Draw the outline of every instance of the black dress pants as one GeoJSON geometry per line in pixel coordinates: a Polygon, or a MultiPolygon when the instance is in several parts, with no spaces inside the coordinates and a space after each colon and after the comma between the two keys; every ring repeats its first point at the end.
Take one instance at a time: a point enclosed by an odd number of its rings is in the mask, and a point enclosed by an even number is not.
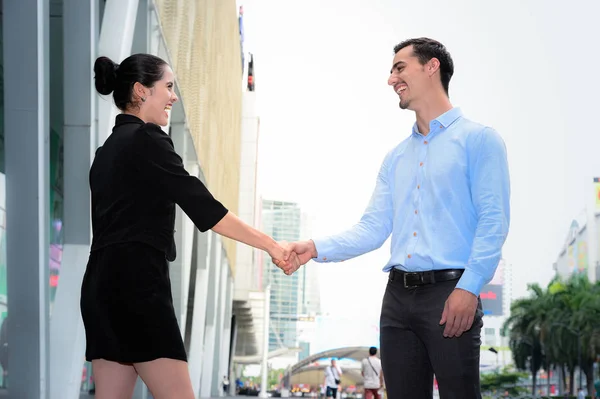
{"type": "Polygon", "coordinates": [[[389,280],[383,300],[380,324],[381,358],[388,399],[431,399],[433,395],[433,377],[435,373],[441,399],[481,399],[479,371],[482,319],[483,314],[480,298],[472,327],[459,337],[447,338],[443,336],[444,325],[439,324],[446,300],[454,289],[458,280],[447,281],[415,287],[405,287],[403,280],[399,279],[389,280]]]}

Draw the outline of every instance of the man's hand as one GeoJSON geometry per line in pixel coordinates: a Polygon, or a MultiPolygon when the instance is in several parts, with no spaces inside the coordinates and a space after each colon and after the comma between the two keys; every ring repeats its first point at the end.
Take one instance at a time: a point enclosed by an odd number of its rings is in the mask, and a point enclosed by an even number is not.
{"type": "Polygon", "coordinates": [[[454,289],[446,301],[440,322],[440,325],[446,324],[445,328],[443,333],[444,337],[458,337],[462,335],[462,333],[470,329],[473,323],[478,303],[477,297],[473,293],[460,289],[454,289]]]}
{"type": "Polygon", "coordinates": [[[287,249],[291,255],[287,261],[275,258],[272,259],[273,263],[283,270],[285,274],[290,275],[292,274],[311,259],[317,256],[316,249],[313,240],[309,240],[305,241],[301,241],[287,244],[287,249]]]}
{"type": "Polygon", "coordinates": [[[274,244],[273,247],[268,250],[269,255],[272,257],[272,262],[282,269],[286,275],[290,275],[301,266],[301,264],[297,254],[290,249],[290,244],[285,241],[279,241],[274,244]]]}

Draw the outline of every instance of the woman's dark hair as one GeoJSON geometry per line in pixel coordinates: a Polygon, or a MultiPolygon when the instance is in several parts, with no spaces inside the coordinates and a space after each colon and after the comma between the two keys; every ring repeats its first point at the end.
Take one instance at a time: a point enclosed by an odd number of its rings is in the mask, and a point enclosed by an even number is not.
{"type": "Polygon", "coordinates": [[[133,95],[133,88],[135,83],[138,82],[146,87],[153,87],[156,82],[162,79],[166,62],[160,58],[149,54],[134,54],[125,59],[120,65],[115,63],[109,58],[104,56],[97,58],[94,65],[95,81],[96,90],[103,95],[107,95],[113,92],[113,96],[116,106],[123,111],[133,106],[137,105],[133,95]]]}

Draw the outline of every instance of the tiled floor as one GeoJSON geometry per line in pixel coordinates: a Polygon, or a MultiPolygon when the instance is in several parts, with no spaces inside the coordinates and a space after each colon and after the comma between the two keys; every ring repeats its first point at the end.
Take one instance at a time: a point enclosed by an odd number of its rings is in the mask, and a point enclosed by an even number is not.
{"type": "MultiPolygon", "coordinates": [[[[82,394],[81,393],[80,399],[93,399],[95,398],[94,395],[82,394]]],[[[2,389],[0,389],[0,398],[4,397],[8,397],[8,394],[6,390],[2,389]]],[[[228,399],[226,398],[217,398],[220,399],[228,399]]]]}

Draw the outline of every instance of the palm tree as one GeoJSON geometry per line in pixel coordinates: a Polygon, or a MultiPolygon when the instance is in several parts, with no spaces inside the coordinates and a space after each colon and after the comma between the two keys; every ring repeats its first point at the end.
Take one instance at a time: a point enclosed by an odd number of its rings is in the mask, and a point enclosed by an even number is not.
{"type": "Polygon", "coordinates": [[[517,369],[530,372],[532,376],[532,394],[535,395],[537,379],[537,374],[545,361],[544,356],[538,323],[539,314],[543,312],[542,306],[544,302],[539,299],[544,296],[544,292],[536,283],[528,287],[531,294],[529,298],[520,299],[514,302],[511,306],[511,314],[504,324],[503,330],[506,336],[506,331],[510,331],[508,335],[509,339],[509,346],[513,354],[515,365],[517,369]]]}
{"type": "Polygon", "coordinates": [[[563,382],[568,372],[570,376],[569,392],[573,395],[575,370],[579,367],[586,376],[588,392],[593,392],[593,373],[596,356],[600,349],[600,283],[591,284],[585,274],[575,274],[565,281],[558,279],[553,280],[545,290],[535,283],[528,287],[531,296],[512,302],[511,315],[504,325],[504,333],[508,332],[509,342],[516,365],[519,369],[531,371],[535,390],[537,372],[543,364],[547,371],[553,368],[559,368],[563,382]]]}
{"type": "Polygon", "coordinates": [[[596,355],[600,349],[600,344],[593,338],[598,336],[600,329],[598,321],[600,320],[600,283],[591,284],[586,276],[578,275],[574,275],[567,283],[567,290],[569,296],[572,313],[570,319],[570,331],[578,338],[578,365],[585,374],[588,392],[593,392],[594,363],[596,359],[596,355]]]}
{"type": "MultiPolygon", "coordinates": [[[[575,367],[574,358],[572,354],[576,349],[573,345],[572,335],[561,323],[568,319],[570,312],[567,305],[568,292],[566,286],[562,281],[555,279],[549,285],[542,295],[536,296],[540,302],[538,309],[537,325],[540,330],[540,336],[549,368],[558,368],[563,386],[566,386],[566,375],[570,372],[572,382],[575,367]]],[[[574,385],[570,383],[571,393],[574,385]]]]}

